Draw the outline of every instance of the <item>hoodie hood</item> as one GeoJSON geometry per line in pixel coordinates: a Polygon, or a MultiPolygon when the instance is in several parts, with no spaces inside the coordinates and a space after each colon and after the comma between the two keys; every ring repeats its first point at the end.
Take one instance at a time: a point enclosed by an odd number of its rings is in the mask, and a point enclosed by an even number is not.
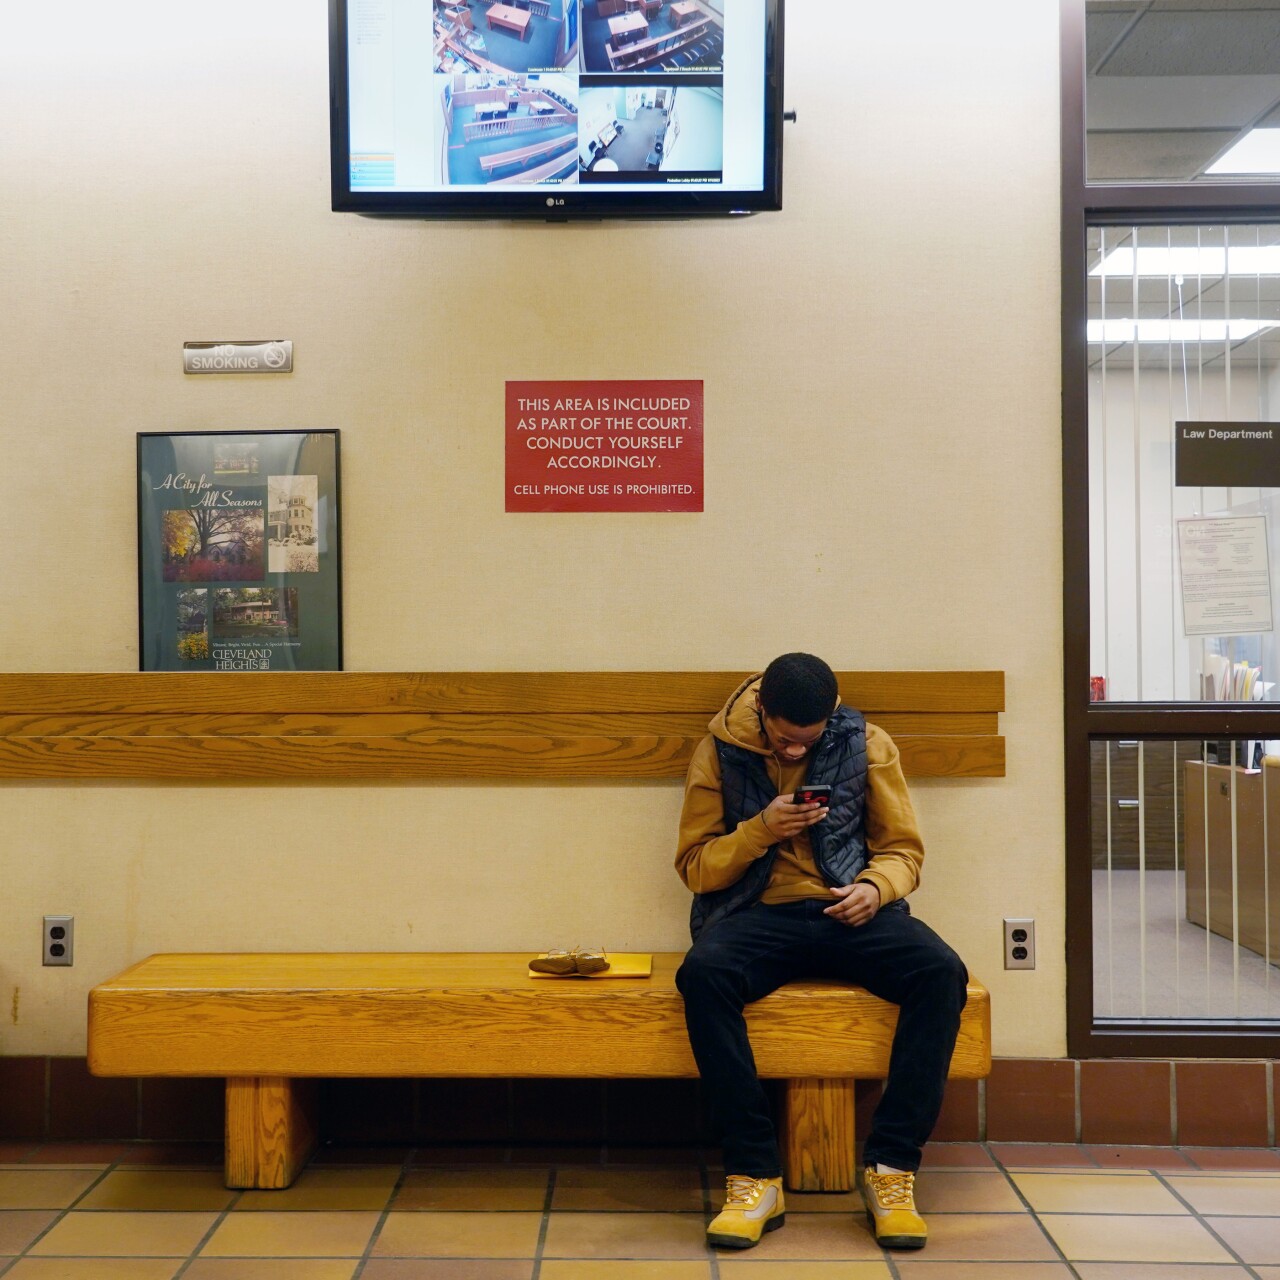
{"type": "Polygon", "coordinates": [[[757,697],[763,673],[758,673],[747,678],[730,696],[725,705],[710,722],[709,729],[713,736],[719,740],[759,755],[768,756],[772,754],[765,741],[758,708],[757,697]]]}
{"type": "MultiPolygon", "coordinates": [[[[714,737],[728,744],[737,746],[753,753],[774,758],[765,738],[758,707],[758,693],[764,673],[758,673],[747,678],[730,696],[725,705],[710,722],[709,729],[714,737]]],[[[832,714],[841,706],[838,694],[832,714]]]]}

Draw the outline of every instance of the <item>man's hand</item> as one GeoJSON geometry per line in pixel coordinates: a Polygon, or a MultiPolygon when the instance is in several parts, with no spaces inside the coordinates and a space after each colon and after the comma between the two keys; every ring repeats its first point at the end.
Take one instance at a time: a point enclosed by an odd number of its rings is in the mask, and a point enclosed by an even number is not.
{"type": "Polygon", "coordinates": [[[840,900],[823,910],[825,914],[847,925],[854,926],[863,925],[873,918],[880,906],[880,893],[873,883],[866,882],[856,882],[847,886],[832,888],[830,892],[840,900]]]}
{"type": "Polygon", "coordinates": [[[761,813],[762,819],[775,840],[788,839],[826,817],[830,808],[819,804],[792,804],[793,793],[777,796],[761,813]]]}

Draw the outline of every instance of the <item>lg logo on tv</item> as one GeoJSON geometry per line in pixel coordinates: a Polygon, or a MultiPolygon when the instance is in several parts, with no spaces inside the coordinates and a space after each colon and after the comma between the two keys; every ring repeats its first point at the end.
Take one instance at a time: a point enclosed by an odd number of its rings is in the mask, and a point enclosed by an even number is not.
{"type": "Polygon", "coordinates": [[[549,207],[562,207],[566,203],[564,198],[548,197],[545,204],[549,207]]]}

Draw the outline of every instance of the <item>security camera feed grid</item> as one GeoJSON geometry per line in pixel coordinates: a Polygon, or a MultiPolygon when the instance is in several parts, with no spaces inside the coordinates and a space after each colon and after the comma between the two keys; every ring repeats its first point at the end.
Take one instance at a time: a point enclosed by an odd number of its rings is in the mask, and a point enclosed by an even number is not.
{"type": "Polygon", "coordinates": [[[504,75],[472,74],[437,78],[443,119],[441,181],[451,185],[496,187],[577,181],[576,151],[578,136],[577,78],[561,75],[504,75]]]}
{"type": "Polygon", "coordinates": [[[429,107],[437,122],[436,180],[441,186],[492,189],[548,184],[720,183],[724,176],[724,14],[709,0],[512,0],[506,4],[436,2],[435,102],[429,107]],[[544,53],[533,54],[533,40],[548,39],[544,53]],[[515,56],[512,40],[524,51],[515,56]]]}
{"type": "Polygon", "coordinates": [[[723,68],[724,36],[724,13],[707,0],[583,0],[581,8],[582,34],[582,70],[587,73],[717,71],[723,68]]]}
{"type": "Polygon", "coordinates": [[[723,85],[710,76],[696,82],[668,77],[660,79],[629,79],[600,83],[594,77],[581,88],[579,152],[580,181],[584,184],[614,182],[718,182],[723,168],[723,85]]]}
{"type": "Polygon", "coordinates": [[[505,0],[499,3],[480,0],[434,0],[435,70],[443,72],[502,71],[522,72],[562,70],[577,63],[578,0],[505,0]]]}

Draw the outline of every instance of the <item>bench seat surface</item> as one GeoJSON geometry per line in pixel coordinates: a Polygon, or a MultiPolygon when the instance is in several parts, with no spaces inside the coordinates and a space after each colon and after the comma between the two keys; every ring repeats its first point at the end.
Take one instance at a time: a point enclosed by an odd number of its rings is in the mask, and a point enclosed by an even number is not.
{"type": "MultiPolygon", "coordinates": [[[[650,979],[532,980],[527,975],[528,952],[514,953],[253,953],[156,954],[92,989],[89,1000],[89,1065],[93,1073],[108,1076],[233,1076],[690,1077],[696,1075],[674,978],[683,953],[656,953],[650,979]]],[[[860,989],[822,980],[790,984],[748,1008],[748,1023],[760,1075],[775,1078],[884,1077],[897,1009],[860,989]]],[[[989,993],[972,981],[950,1075],[978,1079],[990,1071],[989,993]]]]}

